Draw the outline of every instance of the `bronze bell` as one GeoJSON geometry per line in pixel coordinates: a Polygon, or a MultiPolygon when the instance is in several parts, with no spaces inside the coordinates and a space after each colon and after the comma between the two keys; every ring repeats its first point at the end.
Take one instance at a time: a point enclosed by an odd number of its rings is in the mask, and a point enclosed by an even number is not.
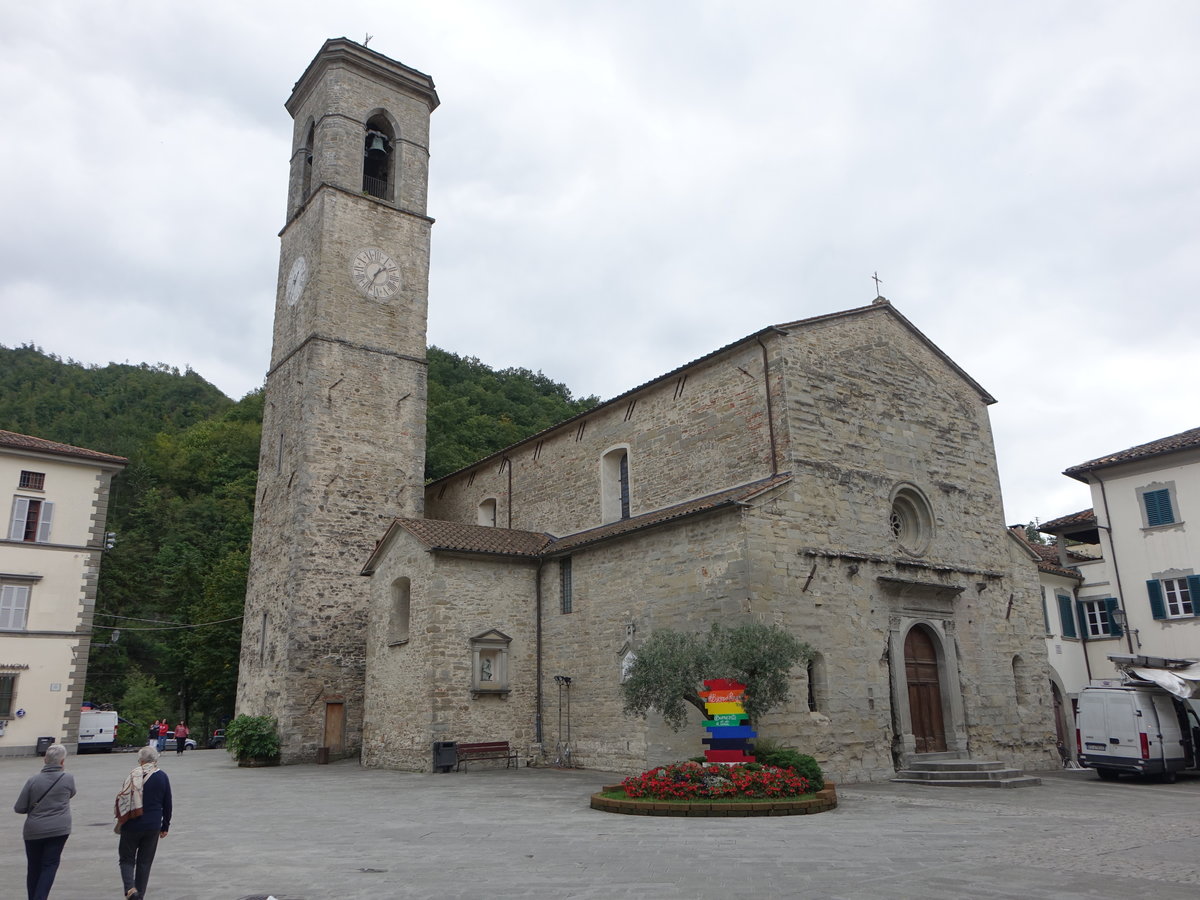
{"type": "Polygon", "coordinates": [[[368,132],[365,154],[372,157],[377,158],[386,156],[388,152],[387,141],[386,137],[381,133],[374,131],[368,132]]]}

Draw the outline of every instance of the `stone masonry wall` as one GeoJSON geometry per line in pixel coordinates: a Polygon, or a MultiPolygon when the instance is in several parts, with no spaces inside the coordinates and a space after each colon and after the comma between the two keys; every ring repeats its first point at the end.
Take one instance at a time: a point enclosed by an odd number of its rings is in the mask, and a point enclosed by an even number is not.
{"type": "Polygon", "coordinates": [[[600,458],[611,448],[627,446],[632,516],[771,475],[769,432],[766,424],[762,353],[757,343],[735,348],[679,377],[653,385],[622,402],[610,404],[537,438],[515,445],[510,452],[513,503],[509,512],[509,472],[499,457],[490,458],[469,470],[432,484],[426,494],[426,515],[430,518],[473,523],[482,500],[496,498],[498,525],[563,535],[602,525],[600,458]]]}
{"type": "Polygon", "coordinates": [[[372,611],[368,645],[368,722],[363,764],[426,771],[431,767],[433,741],[473,742],[507,740],[528,759],[535,741],[536,645],[535,594],[536,563],[494,559],[464,558],[428,552],[406,532],[397,536],[391,553],[372,577],[372,611]],[[471,639],[494,628],[511,638],[508,657],[509,693],[473,695],[471,639]],[[391,603],[391,586],[399,577],[410,577],[410,640],[405,644],[389,647],[387,637],[391,603]]]}

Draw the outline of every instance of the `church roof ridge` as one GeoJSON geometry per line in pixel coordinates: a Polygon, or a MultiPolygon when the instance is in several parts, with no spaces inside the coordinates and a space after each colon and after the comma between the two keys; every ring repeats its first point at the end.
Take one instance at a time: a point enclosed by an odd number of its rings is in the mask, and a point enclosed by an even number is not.
{"type": "Polygon", "coordinates": [[[660,382],[666,381],[694,367],[708,362],[736,348],[770,334],[788,334],[790,330],[807,327],[825,322],[881,312],[890,315],[917,337],[962,378],[976,390],[986,404],[996,403],[995,399],[935,344],[884,298],[877,298],[871,304],[805,318],[779,325],[771,325],[720,347],[710,352],[629,389],[589,409],[561,421],[430,482],[427,487],[455,477],[490,461],[504,458],[517,448],[543,438],[547,435],[572,423],[591,415],[604,408],[620,403],[660,382]]]}

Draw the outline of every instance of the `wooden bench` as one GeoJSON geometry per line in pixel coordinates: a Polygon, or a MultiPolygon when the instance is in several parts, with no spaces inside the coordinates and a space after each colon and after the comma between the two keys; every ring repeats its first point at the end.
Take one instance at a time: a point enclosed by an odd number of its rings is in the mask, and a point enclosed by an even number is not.
{"type": "Polygon", "coordinates": [[[506,769],[515,763],[519,769],[519,760],[517,752],[511,748],[509,741],[494,741],[492,742],[458,743],[456,748],[457,756],[456,771],[459,771],[462,764],[473,760],[502,759],[506,760],[506,769]]]}

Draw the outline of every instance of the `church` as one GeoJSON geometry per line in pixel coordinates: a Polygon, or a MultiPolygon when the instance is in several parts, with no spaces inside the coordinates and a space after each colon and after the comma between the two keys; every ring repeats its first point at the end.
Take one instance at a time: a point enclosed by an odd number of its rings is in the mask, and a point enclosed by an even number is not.
{"type": "Polygon", "coordinates": [[[1026,547],[1005,528],[985,390],[882,296],[865,305],[767,326],[447,477],[424,485],[426,312],[431,220],[426,209],[430,116],[439,101],[430,77],[346,39],[329,40],[302,75],[286,105],[295,122],[242,649],[237,712],[277,717],[287,763],[359,754],[364,765],[429,771],[435,742],[509,741],[523,760],[548,765],[569,746],[573,764],[624,773],[699,754],[704,733],[697,718],[680,732],[622,711],[621,681],[642,642],[658,628],[695,631],[748,621],[780,625],[817,650],[813,661],[792,671],[791,701],[756,724],[760,735],[812,754],[835,781],[884,780],[915,760],[985,758],[1037,769],[1057,763],[1037,568],[1026,547]]]}

